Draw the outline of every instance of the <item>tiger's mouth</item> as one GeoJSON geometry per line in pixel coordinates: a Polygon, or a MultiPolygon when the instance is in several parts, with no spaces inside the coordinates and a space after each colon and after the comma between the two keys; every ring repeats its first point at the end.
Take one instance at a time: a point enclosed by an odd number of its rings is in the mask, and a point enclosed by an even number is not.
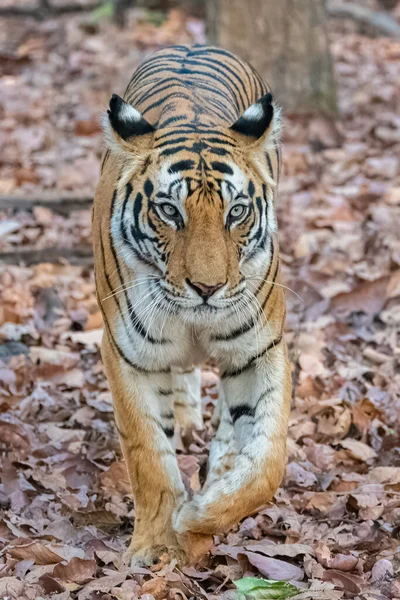
{"type": "Polygon", "coordinates": [[[159,281],[158,286],[163,293],[165,301],[173,307],[175,313],[179,312],[192,313],[196,315],[218,315],[216,314],[226,315],[226,311],[243,306],[246,302],[246,285],[242,282],[233,289],[226,290],[222,290],[209,298],[205,299],[199,297],[189,296],[184,289],[180,290],[174,287],[169,286],[165,281],[159,281]]]}

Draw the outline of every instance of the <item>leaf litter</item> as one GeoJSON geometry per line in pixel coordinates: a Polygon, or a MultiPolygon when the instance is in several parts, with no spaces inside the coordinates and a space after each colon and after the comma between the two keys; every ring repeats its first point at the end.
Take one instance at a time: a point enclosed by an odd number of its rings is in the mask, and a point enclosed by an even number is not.
{"type": "MultiPolygon", "coordinates": [[[[376,600],[400,599],[400,373],[399,368],[400,288],[400,123],[399,119],[400,43],[388,39],[363,37],[337,22],[329,24],[337,77],[341,120],[333,127],[320,118],[293,116],[286,118],[283,177],[278,208],[284,283],[289,287],[287,331],[293,369],[294,392],[288,442],[288,461],[285,478],[273,501],[226,534],[215,536],[212,551],[197,565],[180,569],[162,562],[160,570],[127,569],[121,557],[131,534],[135,514],[131,492],[112,417],[112,401],[99,353],[102,322],[95,295],[92,269],[63,263],[0,267],[0,445],[1,469],[0,500],[0,597],[72,599],[135,600],[238,599],[237,590],[251,598],[287,597],[294,592],[297,598],[376,600]]],[[[35,22],[9,18],[0,42],[8,58],[2,67],[0,135],[5,152],[0,168],[0,195],[38,195],[42,193],[92,195],[97,178],[102,145],[98,118],[113,91],[122,91],[133,68],[153,49],[169,43],[202,42],[204,29],[202,21],[174,8],[156,25],[140,9],[129,12],[129,26],[121,32],[108,20],[88,24],[84,14],[35,22]]],[[[0,250],[90,244],[90,211],[76,211],[64,216],[37,205],[33,211],[5,210],[0,213],[0,250]]],[[[213,370],[203,372],[204,429],[183,438],[177,433],[178,460],[187,491],[194,494],[203,480],[213,429],[212,416],[218,392],[218,377],[213,370]]]]}

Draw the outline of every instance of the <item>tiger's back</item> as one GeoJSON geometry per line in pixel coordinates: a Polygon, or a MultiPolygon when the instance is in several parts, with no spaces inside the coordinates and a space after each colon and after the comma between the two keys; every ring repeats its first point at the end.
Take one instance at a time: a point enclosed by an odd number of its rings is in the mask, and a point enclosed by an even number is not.
{"type": "MultiPolygon", "coordinates": [[[[229,139],[223,137],[218,127],[234,123],[243,112],[269,91],[268,86],[250,64],[242,60],[227,50],[199,45],[190,47],[176,46],[161,50],[144,62],[133,75],[124,94],[124,100],[135,108],[156,128],[155,147],[164,147],[170,154],[183,152],[189,139],[182,128],[183,124],[188,127],[187,134],[199,133],[204,141],[211,147],[217,145],[217,154],[221,143],[229,146],[229,139]]],[[[270,157],[272,177],[279,177],[277,171],[280,165],[279,148],[275,147],[270,157]]]]}

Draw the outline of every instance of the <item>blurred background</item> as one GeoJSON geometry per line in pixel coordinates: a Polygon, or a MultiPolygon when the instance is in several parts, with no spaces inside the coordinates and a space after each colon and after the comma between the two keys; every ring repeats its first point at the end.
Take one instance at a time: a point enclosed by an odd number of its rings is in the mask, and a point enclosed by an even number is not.
{"type": "MultiPolygon", "coordinates": [[[[292,581],[309,592],[304,598],[377,600],[400,598],[399,517],[400,456],[399,429],[400,393],[400,3],[391,0],[27,0],[0,0],[0,497],[0,597],[105,599],[232,598],[232,581],[246,574],[292,581]],[[119,557],[131,531],[134,510],[112,417],[112,403],[99,354],[102,321],[95,297],[91,243],[91,206],[103,145],[99,121],[112,93],[122,94],[134,69],[156,49],[169,45],[209,42],[231,49],[250,61],[270,84],[284,111],[283,170],[278,203],[283,280],[288,287],[287,335],[293,367],[294,390],[286,476],[273,507],[249,518],[234,532],[216,539],[216,551],[201,568],[152,580],[146,573],[127,574],[119,557]]],[[[178,459],[187,490],[197,491],[204,475],[212,429],[210,418],[218,391],[217,373],[205,370],[203,385],[205,429],[182,441],[177,431],[178,459]]]]}

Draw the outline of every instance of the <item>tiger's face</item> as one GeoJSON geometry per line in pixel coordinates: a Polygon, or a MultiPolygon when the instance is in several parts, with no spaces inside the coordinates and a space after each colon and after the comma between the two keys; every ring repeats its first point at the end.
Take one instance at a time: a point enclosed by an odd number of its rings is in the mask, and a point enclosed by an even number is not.
{"type": "MultiPolygon", "coordinates": [[[[271,255],[271,236],[277,230],[273,200],[275,185],[266,140],[260,140],[271,127],[272,115],[266,128],[264,118],[262,137],[249,136],[244,131],[246,122],[239,128],[224,128],[219,131],[219,135],[193,132],[185,135],[185,147],[180,149],[175,141],[181,130],[173,127],[159,131],[145,131],[151,127],[141,116],[143,133],[141,139],[147,149],[139,158],[133,151],[124,153],[118,187],[118,195],[111,223],[112,234],[126,263],[138,271],[143,278],[148,273],[155,291],[162,293],[163,299],[174,311],[196,316],[196,320],[223,317],[228,309],[239,308],[250,289],[254,289],[268,266],[271,255]],[[178,151],[170,151],[178,146],[178,151]]],[[[114,131],[126,146],[133,143],[130,135],[125,141],[109,112],[109,118],[114,131]]],[[[254,130],[254,117],[256,103],[240,119],[249,121],[254,130]]],[[[132,107],[124,103],[119,109],[127,114],[132,107]]],[[[276,136],[273,142],[275,152],[276,136]]]]}

